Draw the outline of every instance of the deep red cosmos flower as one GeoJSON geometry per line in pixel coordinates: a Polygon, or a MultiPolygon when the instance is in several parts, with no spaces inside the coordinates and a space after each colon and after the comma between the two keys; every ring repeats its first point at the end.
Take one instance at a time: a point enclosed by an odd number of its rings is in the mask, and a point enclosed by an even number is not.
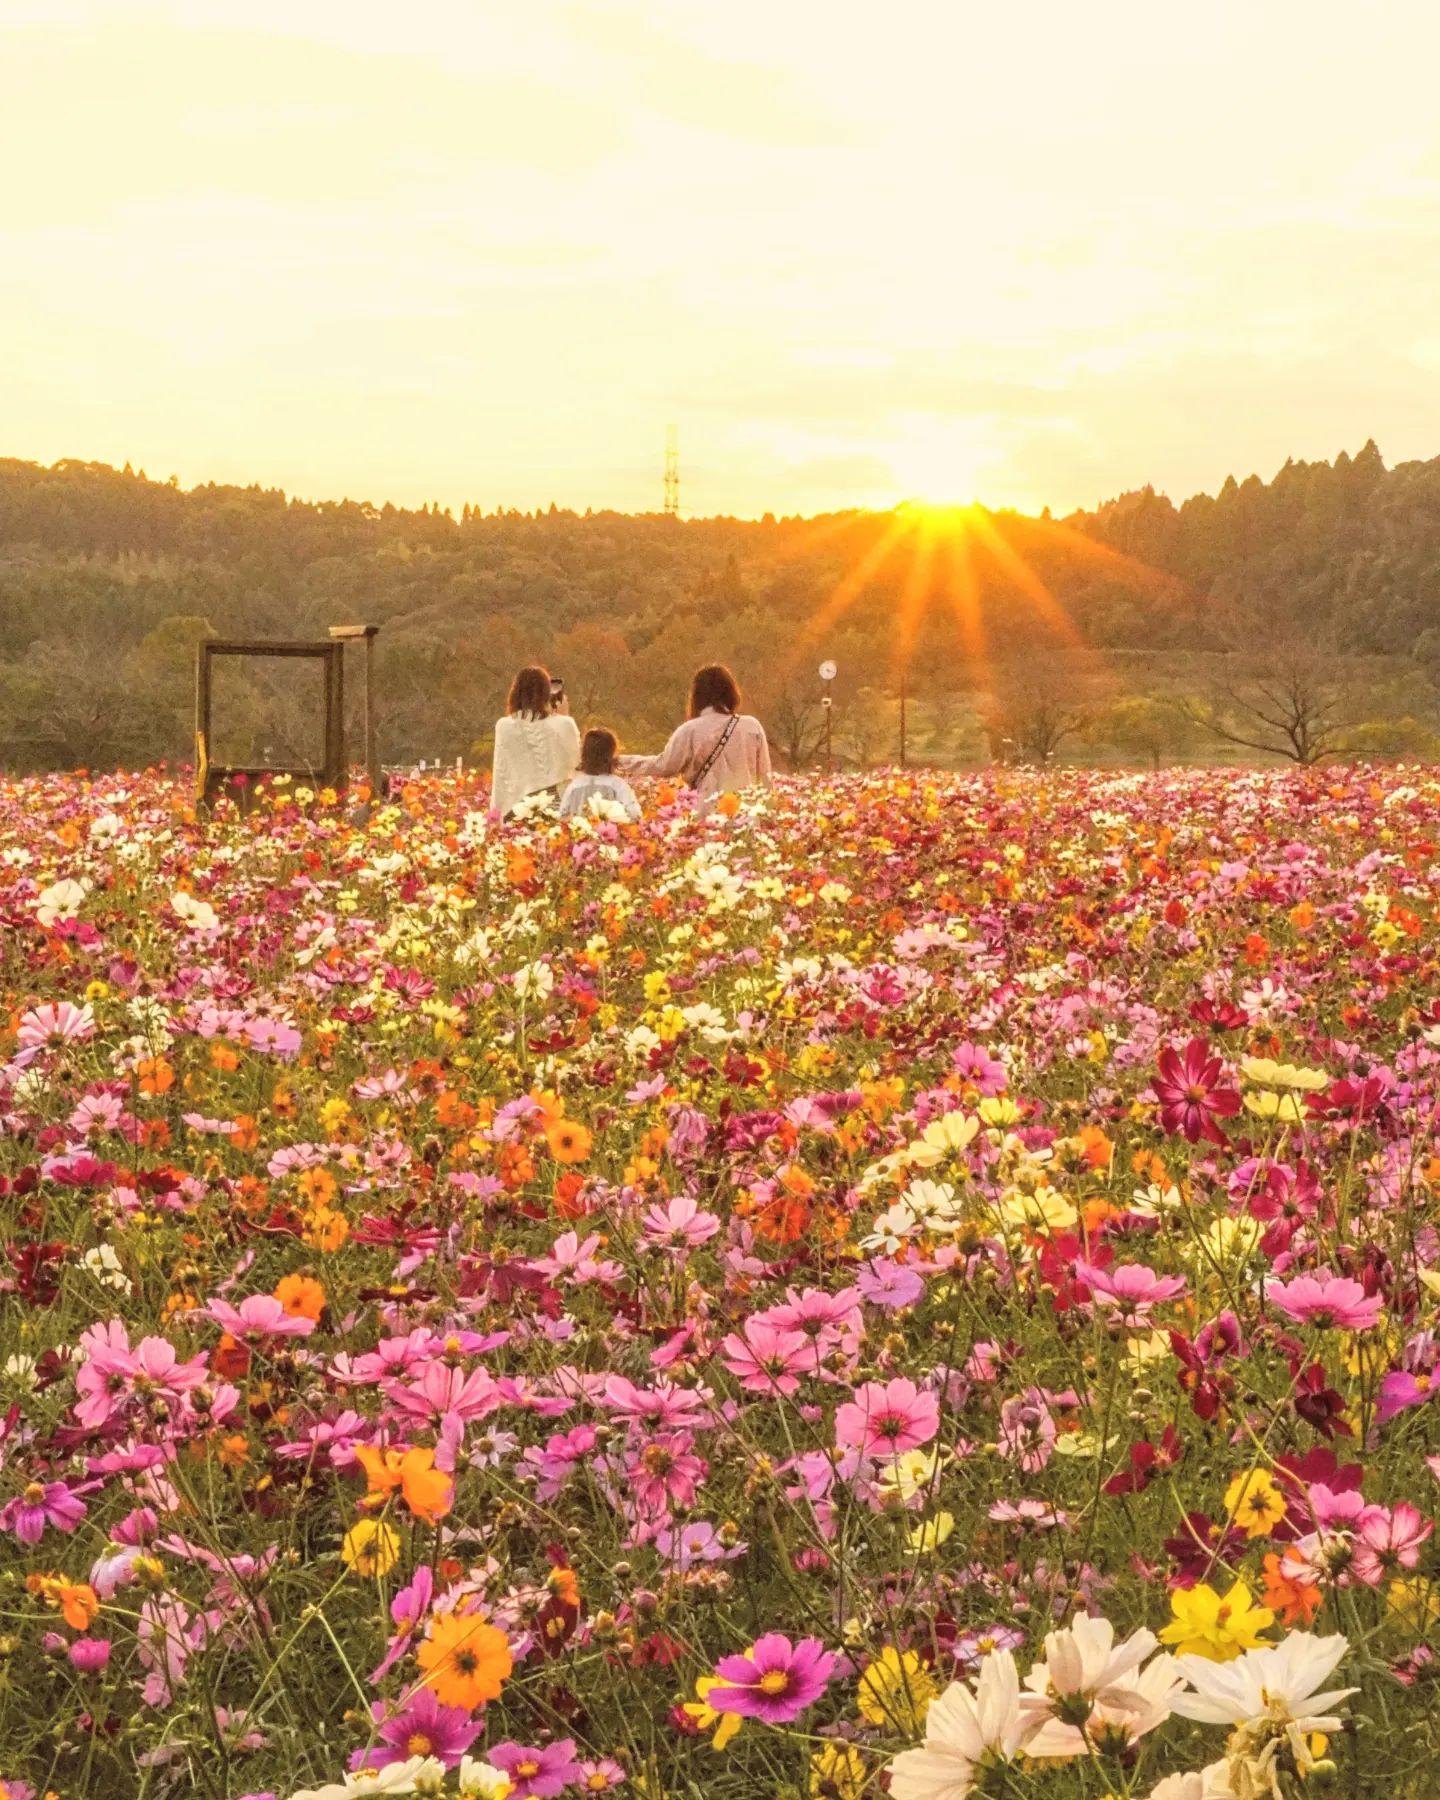
{"type": "Polygon", "coordinates": [[[1191,1144],[1203,1138],[1222,1146],[1228,1141],[1215,1120],[1233,1116],[1241,1109],[1239,1090],[1225,1083],[1225,1069],[1222,1059],[1212,1054],[1207,1039],[1192,1037],[1181,1054],[1172,1044],[1161,1051],[1152,1085],[1160,1110],[1160,1118],[1165,1131],[1181,1133],[1191,1144]]]}

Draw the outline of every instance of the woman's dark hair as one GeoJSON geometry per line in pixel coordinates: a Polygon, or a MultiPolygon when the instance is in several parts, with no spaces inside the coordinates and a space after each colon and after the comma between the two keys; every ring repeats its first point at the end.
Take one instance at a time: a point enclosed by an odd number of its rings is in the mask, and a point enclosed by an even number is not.
{"type": "Polygon", "coordinates": [[[537,664],[520,669],[512,684],[507,701],[507,710],[510,714],[536,718],[548,716],[552,710],[551,679],[547,670],[537,664]]]}
{"type": "Polygon", "coordinates": [[[616,735],[606,728],[594,728],[586,731],[581,750],[581,771],[588,775],[608,775],[614,772],[618,743],[616,735]]]}
{"type": "Polygon", "coordinates": [[[697,670],[692,680],[688,716],[693,719],[710,708],[723,713],[737,713],[741,702],[740,689],[732,673],[723,664],[710,664],[697,670]]]}

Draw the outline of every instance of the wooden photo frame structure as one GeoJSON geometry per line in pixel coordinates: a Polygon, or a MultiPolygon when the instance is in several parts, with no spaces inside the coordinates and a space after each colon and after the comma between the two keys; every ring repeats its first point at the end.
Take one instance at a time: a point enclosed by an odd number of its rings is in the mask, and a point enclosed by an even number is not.
{"type": "Polygon", "coordinates": [[[197,645],[196,696],[196,801],[207,810],[224,793],[244,808],[257,781],[282,776],[341,791],[349,780],[344,717],[344,641],[212,640],[197,645]],[[322,759],[317,766],[275,765],[238,765],[214,762],[210,757],[215,658],[308,659],[322,663],[324,731],[322,759]]]}

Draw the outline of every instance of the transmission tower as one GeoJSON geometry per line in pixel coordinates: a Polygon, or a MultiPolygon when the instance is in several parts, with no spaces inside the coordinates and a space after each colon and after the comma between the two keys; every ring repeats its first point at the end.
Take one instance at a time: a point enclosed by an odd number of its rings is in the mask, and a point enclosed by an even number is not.
{"type": "Polygon", "coordinates": [[[667,427],[663,487],[663,511],[665,515],[679,516],[679,464],[677,427],[672,424],[667,427]]]}

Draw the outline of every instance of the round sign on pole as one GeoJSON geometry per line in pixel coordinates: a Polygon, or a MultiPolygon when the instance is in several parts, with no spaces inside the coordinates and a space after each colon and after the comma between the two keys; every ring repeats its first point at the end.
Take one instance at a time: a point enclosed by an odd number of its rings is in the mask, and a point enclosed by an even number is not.
{"type": "Polygon", "coordinates": [[[820,664],[819,671],[820,679],[827,682],[832,681],[837,675],[837,666],[834,661],[827,659],[820,664]]]}

